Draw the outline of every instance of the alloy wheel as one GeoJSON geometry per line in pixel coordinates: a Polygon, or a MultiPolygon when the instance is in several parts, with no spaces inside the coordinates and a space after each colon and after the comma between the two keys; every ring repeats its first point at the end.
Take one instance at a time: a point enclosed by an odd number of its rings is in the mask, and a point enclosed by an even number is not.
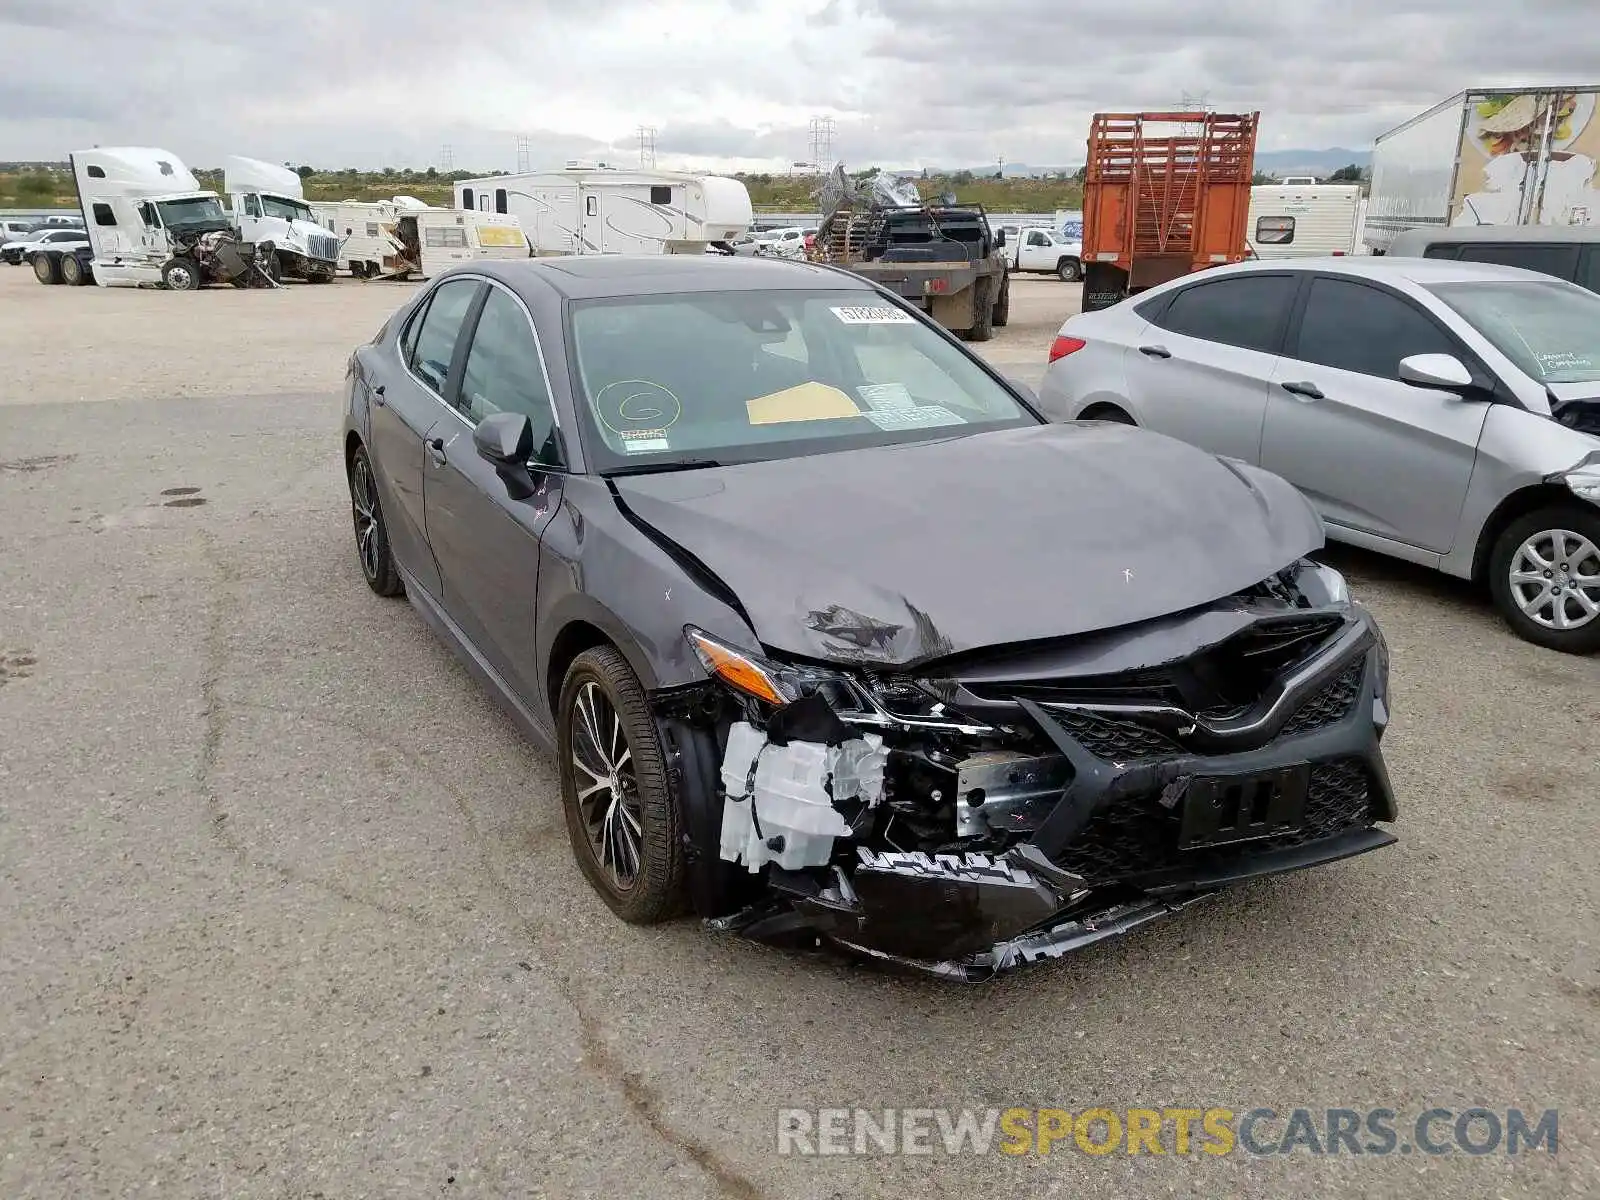
{"type": "Polygon", "coordinates": [[[599,684],[586,680],[579,688],[569,711],[571,759],[576,772],[573,777],[579,813],[593,857],[615,888],[624,893],[633,887],[641,868],[642,808],[632,752],[619,714],[599,684]]]}
{"type": "Polygon", "coordinates": [[[380,518],[376,492],[369,461],[365,454],[358,454],[351,468],[351,489],[353,516],[359,556],[364,573],[369,581],[377,580],[379,569],[377,536],[380,518]]]}
{"type": "Polygon", "coordinates": [[[1509,581],[1511,595],[1523,614],[1541,626],[1561,631],[1583,628],[1600,617],[1600,548],[1588,538],[1572,531],[1558,528],[1539,531],[1526,538],[1511,559],[1509,581]]]}

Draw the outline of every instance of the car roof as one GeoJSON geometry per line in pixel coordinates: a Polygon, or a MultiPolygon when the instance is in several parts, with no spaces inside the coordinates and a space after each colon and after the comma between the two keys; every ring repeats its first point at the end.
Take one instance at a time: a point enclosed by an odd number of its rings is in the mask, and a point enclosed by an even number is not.
{"type": "Polygon", "coordinates": [[[1600,242],[1600,225],[1547,225],[1519,226],[1490,224],[1477,226],[1454,226],[1403,230],[1394,236],[1390,249],[1390,256],[1397,254],[1402,247],[1422,247],[1443,243],[1567,243],[1600,242]]]}
{"type": "Polygon", "coordinates": [[[474,262],[460,270],[487,275],[519,291],[538,280],[570,300],[694,292],[784,290],[856,290],[874,293],[876,289],[862,277],[820,265],[773,258],[697,254],[607,255],[601,254],[474,262]]]}
{"type": "Polygon", "coordinates": [[[1282,260],[1255,260],[1181,276],[1175,285],[1221,274],[1316,271],[1320,273],[1339,274],[1381,282],[1399,279],[1424,287],[1439,284],[1498,280],[1552,282],[1554,278],[1548,274],[1497,264],[1391,255],[1336,256],[1282,260]]]}

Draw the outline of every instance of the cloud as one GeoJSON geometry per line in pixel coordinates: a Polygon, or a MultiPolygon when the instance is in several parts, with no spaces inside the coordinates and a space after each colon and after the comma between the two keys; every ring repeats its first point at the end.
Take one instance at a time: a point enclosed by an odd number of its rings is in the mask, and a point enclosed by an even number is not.
{"type": "Polygon", "coordinates": [[[1485,0],[1210,0],[1119,0],[1091,6],[1044,0],[597,0],[577,6],[546,0],[347,0],[328,6],[234,0],[7,0],[0,11],[0,153],[16,158],[60,158],[77,145],[127,143],[162,145],[194,165],[234,153],[327,166],[438,166],[447,144],[456,167],[514,168],[519,133],[539,166],[578,156],[631,161],[637,125],[655,126],[660,164],[775,169],[810,156],[809,118],[833,116],[835,154],[855,165],[973,165],[998,159],[1059,166],[1079,163],[1092,112],[1176,107],[1188,94],[1221,109],[1262,111],[1262,148],[1366,146],[1377,133],[1467,86],[1571,82],[1589,77],[1599,48],[1590,0],[1539,0],[1538,11],[1510,20],[1485,0]]]}

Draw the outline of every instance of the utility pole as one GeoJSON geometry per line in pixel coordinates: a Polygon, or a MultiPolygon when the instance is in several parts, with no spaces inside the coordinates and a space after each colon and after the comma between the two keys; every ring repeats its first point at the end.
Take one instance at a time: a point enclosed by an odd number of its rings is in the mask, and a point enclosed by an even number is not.
{"type": "Polygon", "coordinates": [[[809,122],[811,161],[819,174],[827,174],[834,166],[833,149],[834,119],[830,116],[814,116],[809,122]]]}
{"type": "Polygon", "coordinates": [[[517,173],[522,174],[530,173],[531,168],[530,141],[528,134],[519,134],[516,138],[516,151],[517,173]]]}
{"type": "Polygon", "coordinates": [[[639,164],[642,169],[653,169],[656,164],[656,143],[657,129],[653,126],[639,125],[637,129],[639,164]]]}

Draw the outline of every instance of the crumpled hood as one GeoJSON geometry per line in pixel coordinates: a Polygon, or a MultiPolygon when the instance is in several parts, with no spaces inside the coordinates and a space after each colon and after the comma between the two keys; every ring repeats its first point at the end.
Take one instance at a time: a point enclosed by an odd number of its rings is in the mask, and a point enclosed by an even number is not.
{"type": "Polygon", "coordinates": [[[1301,495],[1279,477],[1208,454],[1164,436],[1118,424],[1052,424],[923,443],[613,480],[623,501],[636,516],[700,560],[737,594],[764,646],[802,657],[900,667],[980,648],[1107,629],[1198,606],[1247,588],[1324,544],[1322,522],[1301,495]]]}

